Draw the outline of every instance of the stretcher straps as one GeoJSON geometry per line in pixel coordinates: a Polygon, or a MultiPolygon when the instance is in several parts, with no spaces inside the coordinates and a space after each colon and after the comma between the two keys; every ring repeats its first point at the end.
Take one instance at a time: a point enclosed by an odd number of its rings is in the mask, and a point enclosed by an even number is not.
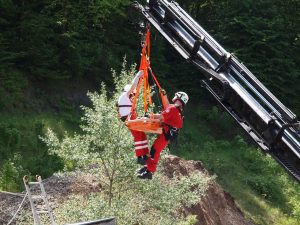
{"type": "MultiPolygon", "coordinates": [[[[160,91],[161,87],[159,83],[151,69],[150,64],[150,28],[148,28],[146,34],[145,42],[143,48],[142,48],[140,64],[139,70],[143,70],[144,74],[143,76],[144,78],[144,112],[147,112],[149,102],[149,106],[152,106],[153,102],[151,97],[148,73],[149,70],[155,82],[159,89],[160,91]]],[[[136,94],[134,98],[133,103],[131,109],[131,114],[135,109],[135,108],[137,101],[138,95],[142,84],[141,79],[142,81],[141,77],[138,82],[136,94]]],[[[163,96],[160,92],[160,95],[164,109],[166,108],[166,104],[163,96]]]]}
{"type": "Polygon", "coordinates": [[[147,92],[148,78],[148,73],[145,74],[144,72],[144,94],[143,92],[144,96],[144,102],[143,100],[144,106],[144,112],[148,111],[147,110],[147,92]]]}
{"type": "Polygon", "coordinates": [[[150,107],[152,107],[153,103],[152,99],[150,86],[149,81],[149,76],[148,79],[148,83],[147,92],[149,104],[150,107]]]}
{"type": "Polygon", "coordinates": [[[147,53],[146,51],[147,54],[145,54],[149,57],[147,58],[150,59],[150,29],[148,26],[146,34],[146,43],[145,41],[146,44],[147,53]]]}
{"type": "MultiPolygon", "coordinates": [[[[141,57],[139,70],[143,70],[144,74],[144,87],[145,85],[146,78],[148,78],[148,64],[146,56],[148,50],[148,54],[150,54],[150,50],[149,47],[147,51],[147,47],[148,47],[150,40],[150,31],[148,28],[147,31],[144,45],[141,52],[141,57]]],[[[135,110],[135,105],[136,107],[137,100],[141,86],[141,79],[142,81],[141,77],[138,82],[136,93],[135,95],[131,109],[131,115],[134,110],[135,110]]],[[[147,107],[146,108],[145,102],[148,102],[146,101],[145,100],[146,96],[144,91],[144,111],[145,111],[147,107]]]]}
{"type": "Polygon", "coordinates": [[[145,43],[142,50],[141,62],[140,66],[144,71],[144,112],[147,112],[148,106],[148,102],[152,107],[152,102],[150,94],[150,90],[148,76],[148,69],[150,62],[150,28],[147,28],[145,43]],[[149,103],[148,101],[149,99],[149,103]]]}
{"type": "MultiPolygon", "coordinates": [[[[160,91],[162,89],[151,68],[150,66],[149,69],[149,70],[156,84],[160,91]]],[[[162,93],[160,93],[160,95],[163,107],[165,108],[163,109],[166,109],[166,105],[167,107],[165,100],[165,99],[162,93]]]]}

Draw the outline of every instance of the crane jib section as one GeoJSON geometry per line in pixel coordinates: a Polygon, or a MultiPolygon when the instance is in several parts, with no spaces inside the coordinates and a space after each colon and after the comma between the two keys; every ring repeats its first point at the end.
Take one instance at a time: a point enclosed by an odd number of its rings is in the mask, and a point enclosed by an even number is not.
{"type": "Polygon", "coordinates": [[[217,101],[235,120],[243,129],[258,145],[263,151],[269,154],[295,178],[300,182],[300,149],[299,122],[296,115],[283,104],[252,74],[250,70],[233,55],[227,51],[194,20],[179,4],[174,1],[160,0],[148,0],[146,5],[144,6],[136,2],[135,6],[142,14],[144,19],[154,27],[171,45],[182,57],[201,71],[204,76],[201,85],[208,90],[217,101]]]}

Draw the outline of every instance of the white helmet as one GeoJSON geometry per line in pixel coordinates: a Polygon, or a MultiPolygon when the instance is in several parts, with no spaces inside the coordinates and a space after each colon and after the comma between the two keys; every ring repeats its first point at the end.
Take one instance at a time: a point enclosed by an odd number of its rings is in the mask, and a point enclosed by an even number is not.
{"type": "Polygon", "coordinates": [[[184,92],[176,92],[174,98],[172,100],[174,103],[176,100],[180,100],[184,105],[186,105],[189,99],[188,95],[184,92]]]}

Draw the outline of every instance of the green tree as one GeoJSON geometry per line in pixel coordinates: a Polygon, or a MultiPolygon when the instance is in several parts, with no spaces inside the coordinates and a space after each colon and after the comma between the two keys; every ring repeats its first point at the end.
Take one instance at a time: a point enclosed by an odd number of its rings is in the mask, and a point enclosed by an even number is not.
{"type": "MultiPolygon", "coordinates": [[[[81,167],[95,163],[103,165],[102,167],[104,176],[108,179],[108,189],[109,205],[111,204],[113,193],[116,191],[113,187],[117,179],[121,181],[124,177],[128,177],[129,173],[128,168],[133,164],[132,160],[129,156],[129,152],[131,152],[132,141],[127,129],[117,117],[115,102],[117,102],[118,93],[120,93],[129,77],[128,76],[124,79],[127,72],[123,71],[122,74],[121,79],[114,74],[114,79],[116,84],[117,90],[113,96],[109,98],[107,93],[106,86],[102,83],[100,94],[96,93],[88,93],[94,108],[82,107],[85,113],[82,119],[83,123],[81,127],[84,134],[66,135],[61,142],[56,135],[50,129],[48,133],[47,139],[43,139],[49,147],[50,151],[58,155],[66,161],[65,165],[72,165],[72,167],[81,167]]],[[[133,74],[134,68],[132,67],[129,73],[133,74]]]]}

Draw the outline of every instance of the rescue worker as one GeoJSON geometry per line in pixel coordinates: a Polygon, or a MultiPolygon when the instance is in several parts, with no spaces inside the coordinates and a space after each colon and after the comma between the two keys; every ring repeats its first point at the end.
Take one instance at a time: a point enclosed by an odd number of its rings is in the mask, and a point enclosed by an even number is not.
{"type": "MultiPolygon", "coordinates": [[[[119,118],[124,122],[130,114],[133,101],[135,94],[136,89],[139,79],[143,76],[143,72],[141,69],[135,76],[131,83],[126,85],[125,86],[122,93],[120,95],[118,99],[117,107],[118,107],[119,118]]],[[[134,144],[135,154],[137,158],[137,163],[142,165],[146,165],[147,156],[149,153],[147,137],[145,133],[140,131],[130,130],[134,140],[134,144]]],[[[135,111],[131,113],[130,119],[136,119],[137,115],[135,111]]]]}
{"type": "Polygon", "coordinates": [[[174,141],[177,137],[179,131],[183,125],[183,112],[187,103],[189,99],[188,95],[184,92],[177,92],[172,100],[173,104],[169,104],[169,102],[165,91],[161,89],[161,93],[164,95],[164,99],[167,105],[166,109],[160,114],[154,114],[154,119],[158,119],[162,122],[163,126],[163,134],[158,135],[151,148],[150,155],[147,160],[147,162],[145,166],[141,168],[137,171],[137,177],[141,179],[152,179],[152,176],[155,171],[159,160],[160,154],[164,148],[168,145],[169,142],[174,141]]]}

